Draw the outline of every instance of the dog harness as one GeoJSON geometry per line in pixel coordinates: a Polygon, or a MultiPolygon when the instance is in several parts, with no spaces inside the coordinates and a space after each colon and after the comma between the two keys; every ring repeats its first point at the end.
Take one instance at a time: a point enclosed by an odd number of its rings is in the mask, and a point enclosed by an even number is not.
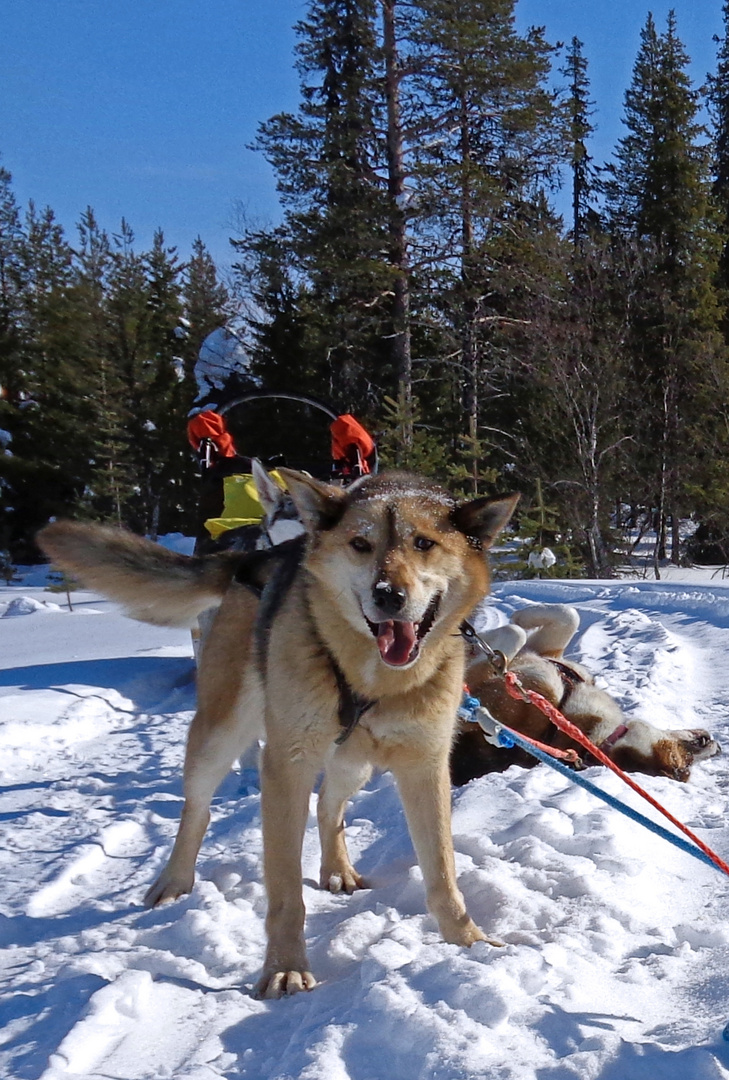
{"type": "Polygon", "coordinates": [[[557,668],[563,683],[563,693],[558,706],[562,711],[569,698],[578,685],[582,684],[586,681],[582,676],[568,665],[552,658],[544,658],[557,668]]]}
{"type": "MultiPolygon", "coordinates": [[[[294,580],[303,558],[305,547],[303,537],[298,537],[273,548],[241,555],[235,577],[236,582],[250,589],[261,601],[261,607],[256,621],[255,638],[260,663],[265,658],[267,639],[276,614],[294,580]]],[[[335,741],[337,745],[343,744],[353,732],[363,715],[378,702],[363,697],[352,688],[331,652],[316,632],[313,620],[309,612],[313,632],[322,653],[326,658],[333,675],[339,697],[338,718],[341,731],[335,741]]]]}
{"type": "MultiPolygon", "coordinates": [[[[558,669],[563,682],[564,690],[558,707],[561,712],[577,686],[585,682],[584,677],[567,665],[553,658],[546,658],[558,669]]],[[[629,730],[625,724],[621,723],[599,745],[599,749],[606,754],[629,730]]]]}
{"type": "Polygon", "coordinates": [[[338,719],[342,730],[335,740],[335,745],[342,745],[350,736],[364,714],[376,704],[376,700],[366,699],[354,691],[333,656],[322,642],[323,650],[327,656],[334,675],[339,695],[338,719]]]}

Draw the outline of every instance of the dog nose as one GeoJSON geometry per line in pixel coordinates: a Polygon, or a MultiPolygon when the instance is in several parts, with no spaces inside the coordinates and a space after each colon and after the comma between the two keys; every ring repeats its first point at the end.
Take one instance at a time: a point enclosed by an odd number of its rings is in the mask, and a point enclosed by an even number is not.
{"type": "Polygon", "coordinates": [[[374,603],[382,614],[392,617],[401,611],[405,604],[406,600],[406,594],[404,590],[386,581],[381,581],[376,583],[372,591],[374,603]]]}

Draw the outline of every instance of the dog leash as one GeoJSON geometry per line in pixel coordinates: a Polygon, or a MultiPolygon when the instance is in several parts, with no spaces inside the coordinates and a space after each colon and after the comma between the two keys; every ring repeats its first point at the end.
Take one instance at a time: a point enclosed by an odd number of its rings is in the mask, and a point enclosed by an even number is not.
{"type": "Polygon", "coordinates": [[[684,852],[724,873],[729,874],[729,866],[688,830],[694,844],[676,835],[594,784],[581,773],[576,772],[554,757],[554,748],[548,747],[542,749],[532,741],[497,721],[482,707],[478,707],[470,714],[470,718],[481,726],[487,739],[504,748],[520,747],[533,756],[608,805],[684,852]]]}
{"type": "Polygon", "coordinates": [[[467,643],[476,647],[484,654],[491,663],[498,675],[504,675],[508,665],[507,657],[501,651],[493,649],[489,644],[476,630],[470,622],[463,620],[460,625],[459,632],[467,643]]]}
{"type": "MultiPolygon", "coordinates": [[[[474,720],[474,715],[478,709],[487,715],[495,727],[511,733],[511,729],[499,724],[481,703],[478,698],[471,696],[467,686],[464,686],[464,696],[461,706],[458,711],[458,718],[464,721],[477,723],[486,732],[486,728],[482,719],[474,720]]],[[[531,746],[539,749],[570,764],[575,768],[584,768],[583,763],[576,751],[572,749],[563,750],[548,745],[528,736],[523,735],[519,736],[531,746]]],[[[494,732],[489,729],[489,734],[497,734],[494,732]]],[[[506,742],[498,744],[506,747],[506,742]]]]}
{"type": "Polygon", "coordinates": [[[523,736],[504,725],[497,723],[488,711],[474,697],[466,697],[459,714],[464,719],[474,720],[503,747],[512,748],[515,744],[625,815],[674,845],[729,876],[729,865],[696,835],[623,771],[575,725],[542,695],[535,691],[525,689],[514,672],[506,671],[507,663],[503,655],[490,647],[473,626],[464,620],[460,628],[461,634],[470,644],[474,644],[490,659],[498,674],[503,676],[507,692],[516,700],[523,700],[539,709],[558,729],[589,751],[593,758],[610,769],[690,839],[689,843],[596,786],[585,777],[556,759],[562,753],[555,753],[555,749],[523,736]]]}
{"type": "MultiPolygon", "coordinates": [[[[729,865],[723,860],[690,829],[681,822],[621,769],[575,725],[568,720],[557,708],[542,695],[535,691],[525,689],[514,672],[505,672],[504,677],[507,692],[516,700],[522,700],[535,706],[562,732],[585,748],[599,762],[615,773],[633,790],[664,816],[696,845],[703,855],[699,856],[695,848],[687,848],[704,861],[708,861],[729,877],[729,865]]],[[[655,831],[659,828],[653,822],[634,811],[618,800],[614,800],[618,809],[655,831]]],[[[585,778],[566,770],[575,783],[585,786],[585,778]]],[[[613,797],[596,788],[594,792],[611,805],[613,797]]],[[[675,843],[681,839],[663,829],[659,834],[675,843]]],[[[508,736],[520,745],[520,736],[508,728],[508,736]]],[[[541,752],[535,755],[542,761],[541,752]]],[[[684,847],[682,841],[675,846],[684,847]]],[[[531,751],[527,744],[523,748],[531,751]]],[[[558,772],[566,767],[560,766],[558,772]]],[[[556,767],[559,763],[551,762],[556,767]]]]}

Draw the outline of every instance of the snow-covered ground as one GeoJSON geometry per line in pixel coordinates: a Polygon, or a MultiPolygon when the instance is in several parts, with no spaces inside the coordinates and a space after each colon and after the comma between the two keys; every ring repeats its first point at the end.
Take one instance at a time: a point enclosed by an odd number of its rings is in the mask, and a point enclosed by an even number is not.
{"type": "MultiPolygon", "coordinates": [[[[469,951],[442,943],[425,909],[422,885],[392,778],[380,775],[355,799],[348,817],[349,844],[372,888],[347,898],[319,891],[314,797],[303,857],[310,957],[321,984],[311,993],[276,1002],[257,1002],[248,993],[262,962],[264,940],[257,774],[251,767],[231,774],[218,793],[193,895],[156,911],[144,911],[139,900],[167,857],[180,809],[183,744],[195,699],[188,633],[133,624],[90,593],[76,593],[73,614],[31,578],[0,592],[0,934],[3,988],[0,1006],[0,1075],[18,1080],[76,1077],[302,1080],[569,1080],[703,1080],[729,1076],[729,1043],[721,1037],[729,1016],[729,880],[657,838],[543,766],[483,778],[454,793],[454,836],[460,884],[475,921],[508,944],[501,950],[478,944],[469,951]]],[[[483,620],[492,625],[530,602],[571,602],[581,611],[581,628],[572,653],[600,675],[628,712],[664,726],[706,726],[729,746],[729,582],[707,572],[672,571],[668,580],[603,582],[530,581],[499,584],[483,620]]],[[[689,785],[645,777],[645,786],[722,855],[729,858],[729,755],[696,767],[689,785]]],[[[649,814],[654,813],[604,770],[587,775],[649,814]]]]}

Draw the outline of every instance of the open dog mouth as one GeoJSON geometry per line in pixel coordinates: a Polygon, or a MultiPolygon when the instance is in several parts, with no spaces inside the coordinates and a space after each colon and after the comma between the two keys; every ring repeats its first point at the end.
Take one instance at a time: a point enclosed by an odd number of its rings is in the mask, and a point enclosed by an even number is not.
{"type": "Polygon", "coordinates": [[[377,623],[365,618],[371,632],[376,639],[382,660],[390,666],[399,667],[412,663],[417,659],[422,641],[431,629],[437,617],[441,599],[440,594],[435,594],[420,622],[410,622],[393,619],[377,623]]]}

